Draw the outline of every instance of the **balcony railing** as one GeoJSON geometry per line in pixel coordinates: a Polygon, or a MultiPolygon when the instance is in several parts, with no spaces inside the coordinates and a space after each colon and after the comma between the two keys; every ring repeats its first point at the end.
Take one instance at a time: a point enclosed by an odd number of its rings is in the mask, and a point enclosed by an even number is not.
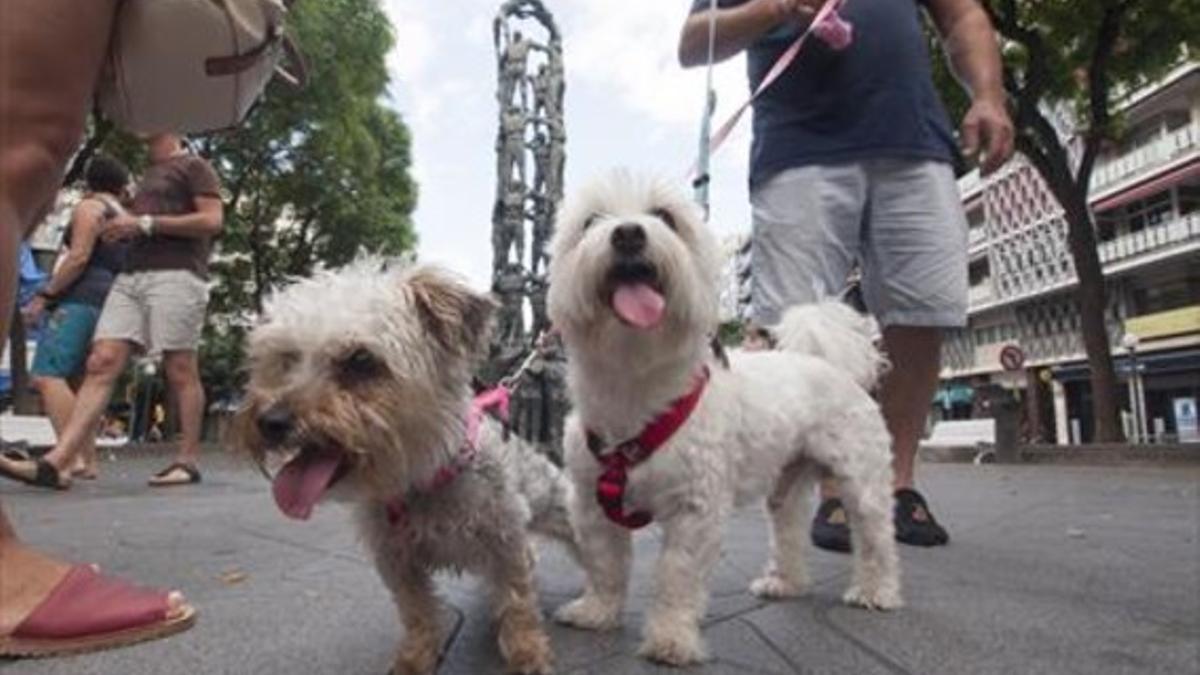
{"type": "Polygon", "coordinates": [[[1200,240],[1200,212],[1194,212],[1189,215],[1136,232],[1123,235],[1099,245],[1098,250],[1101,263],[1105,265],[1121,261],[1128,258],[1191,240],[1200,240]]]}
{"type": "Polygon", "coordinates": [[[983,244],[988,240],[987,227],[983,225],[968,228],[968,246],[970,249],[983,244]]]}
{"type": "Polygon", "coordinates": [[[1098,192],[1183,156],[1200,148],[1200,125],[1189,124],[1150,141],[1118,156],[1098,162],[1091,178],[1091,189],[1093,196],[1098,192]]]}
{"type": "Polygon", "coordinates": [[[970,307],[975,307],[991,301],[996,298],[990,281],[969,287],[968,292],[968,303],[970,307]]]}

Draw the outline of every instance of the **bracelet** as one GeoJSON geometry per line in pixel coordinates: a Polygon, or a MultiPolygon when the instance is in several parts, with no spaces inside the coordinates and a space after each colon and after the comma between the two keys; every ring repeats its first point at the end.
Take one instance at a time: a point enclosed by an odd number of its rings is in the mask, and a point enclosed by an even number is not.
{"type": "Polygon", "coordinates": [[[146,237],[152,236],[154,228],[154,220],[152,216],[148,215],[142,215],[137,219],[138,227],[146,237]]]}

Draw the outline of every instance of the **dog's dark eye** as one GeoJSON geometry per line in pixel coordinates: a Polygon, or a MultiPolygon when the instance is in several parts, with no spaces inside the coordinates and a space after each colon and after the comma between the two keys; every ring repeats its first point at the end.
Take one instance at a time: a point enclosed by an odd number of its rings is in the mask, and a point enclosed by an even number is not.
{"type": "Polygon", "coordinates": [[[386,373],[386,364],[367,348],[360,347],[355,349],[339,360],[337,365],[339,378],[343,383],[355,383],[372,380],[386,373]]]}
{"type": "Polygon", "coordinates": [[[586,230],[590,228],[600,218],[599,214],[592,213],[584,221],[583,225],[583,229],[586,230]]]}
{"type": "Polygon", "coordinates": [[[662,208],[657,208],[651,211],[651,215],[655,216],[664,222],[671,230],[677,230],[677,225],[674,217],[669,210],[662,208]]]}

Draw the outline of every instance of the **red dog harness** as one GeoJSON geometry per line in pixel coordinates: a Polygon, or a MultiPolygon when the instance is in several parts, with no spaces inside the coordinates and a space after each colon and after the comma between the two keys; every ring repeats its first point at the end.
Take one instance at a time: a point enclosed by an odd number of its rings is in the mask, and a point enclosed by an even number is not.
{"type": "MultiPolygon", "coordinates": [[[[493,411],[504,421],[508,420],[511,391],[504,385],[499,385],[476,396],[472,401],[466,421],[466,435],[463,445],[450,463],[438,469],[434,477],[427,486],[412,491],[420,493],[430,493],[450,484],[473,463],[477,455],[477,442],[484,416],[489,411],[493,411]]],[[[404,495],[398,495],[386,503],[388,524],[394,527],[402,523],[408,514],[404,495]]]]}
{"type": "Polygon", "coordinates": [[[698,403],[711,375],[706,366],[696,377],[692,390],[672,403],[669,409],[646,425],[638,436],[620,443],[609,453],[602,452],[608,447],[601,437],[590,429],[586,431],[588,448],[604,469],[597,481],[596,498],[605,514],[611,521],[629,529],[638,529],[652,522],[652,514],[645,511],[625,512],[624,501],[629,471],[648,459],[685,423],[698,403]]]}

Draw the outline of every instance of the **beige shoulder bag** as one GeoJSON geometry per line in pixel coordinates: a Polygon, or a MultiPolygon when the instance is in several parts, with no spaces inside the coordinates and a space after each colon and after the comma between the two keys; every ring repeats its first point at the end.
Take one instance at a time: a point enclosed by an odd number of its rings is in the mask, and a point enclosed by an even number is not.
{"type": "Polygon", "coordinates": [[[277,73],[293,84],[300,85],[306,76],[298,51],[284,33],[284,21],[290,0],[122,0],[115,20],[110,57],[98,90],[98,104],[105,115],[122,128],[139,133],[171,132],[197,133],[238,126],[271,79],[277,73]],[[290,66],[285,70],[280,64],[286,59],[290,66]]]}

